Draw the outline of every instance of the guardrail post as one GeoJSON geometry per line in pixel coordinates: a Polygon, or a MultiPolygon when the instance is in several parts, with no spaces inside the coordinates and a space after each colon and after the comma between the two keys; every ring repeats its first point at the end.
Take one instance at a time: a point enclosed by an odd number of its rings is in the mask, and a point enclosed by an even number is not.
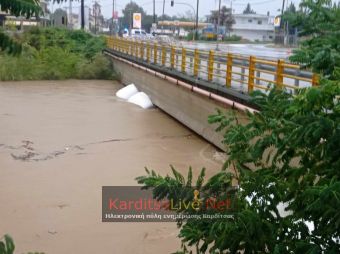
{"type": "Polygon", "coordinates": [[[249,67],[248,74],[249,72],[248,79],[248,91],[249,93],[253,91],[254,87],[255,69],[255,62],[256,58],[254,56],[250,56],[249,61],[249,67]]]}
{"type": "Polygon", "coordinates": [[[170,60],[171,59],[170,61],[171,63],[171,68],[174,68],[175,64],[175,49],[172,45],[171,50],[170,60]]]}
{"type": "MultiPolygon", "coordinates": [[[[260,85],[260,79],[257,78],[261,78],[261,73],[258,69],[256,72],[256,79],[257,77],[256,82],[255,80],[256,85],[260,85]]],[[[262,67],[260,63],[258,66],[259,69],[262,69],[260,68],[262,67]]]]}
{"type": "Polygon", "coordinates": [[[139,47],[137,43],[135,41],[133,44],[133,52],[134,50],[133,55],[134,57],[138,58],[138,49],[139,47]]]}
{"type": "Polygon", "coordinates": [[[232,75],[232,68],[233,58],[231,53],[228,53],[227,58],[227,63],[226,80],[226,85],[227,87],[231,87],[232,75]]]}
{"type": "Polygon", "coordinates": [[[277,66],[276,77],[276,84],[278,89],[282,89],[283,85],[283,80],[284,64],[284,60],[280,60],[282,59],[278,60],[277,66]]]}
{"type": "MultiPolygon", "coordinates": [[[[246,69],[245,68],[241,68],[241,74],[242,74],[240,78],[243,83],[245,79],[245,73],[246,69]]],[[[242,62],[243,67],[244,66],[246,65],[246,61],[244,59],[242,62]]]]}
{"type": "Polygon", "coordinates": [[[214,51],[212,50],[209,51],[208,66],[208,81],[212,81],[213,80],[214,64],[214,51]]]}
{"type": "Polygon", "coordinates": [[[157,43],[155,43],[154,46],[154,64],[157,64],[157,62],[158,48],[157,43]]]}
{"type": "Polygon", "coordinates": [[[182,48],[182,55],[181,66],[181,70],[184,74],[186,71],[186,49],[184,48],[182,48]]]}
{"type": "Polygon", "coordinates": [[[134,53],[133,53],[135,50],[134,43],[132,42],[130,42],[130,46],[131,54],[132,57],[134,53]]]}
{"type": "Polygon", "coordinates": [[[130,53],[131,57],[133,54],[133,50],[134,50],[133,46],[133,42],[130,41],[130,53]]]}
{"type": "Polygon", "coordinates": [[[194,54],[194,75],[197,79],[198,76],[199,62],[199,53],[198,49],[195,49],[194,54]]]}
{"type": "Polygon", "coordinates": [[[312,80],[312,86],[318,86],[319,84],[319,75],[318,75],[315,73],[313,73],[312,80]]]}
{"type": "Polygon", "coordinates": [[[150,53],[151,55],[150,49],[150,45],[151,44],[147,43],[147,63],[151,62],[150,61],[150,53]]]}
{"type": "Polygon", "coordinates": [[[162,66],[165,66],[166,62],[166,49],[164,45],[162,47],[162,66]]]}
{"type": "Polygon", "coordinates": [[[140,47],[140,57],[142,61],[144,58],[144,44],[145,43],[141,42],[140,47]]]}

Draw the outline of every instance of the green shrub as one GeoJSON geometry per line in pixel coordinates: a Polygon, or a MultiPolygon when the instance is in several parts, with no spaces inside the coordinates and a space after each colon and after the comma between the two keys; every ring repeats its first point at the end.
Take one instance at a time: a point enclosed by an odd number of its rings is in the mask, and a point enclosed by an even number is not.
{"type": "Polygon", "coordinates": [[[105,47],[105,39],[102,37],[96,37],[83,31],[74,31],[57,28],[33,28],[25,33],[20,38],[23,48],[21,55],[17,56],[10,55],[4,52],[0,56],[0,80],[54,80],[75,78],[84,79],[114,79],[112,63],[100,53],[105,47]]]}
{"type": "Polygon", "coordinates": [[[107,58],[101,54],[97,54],[91,62],[83,62],[78,65],[78,70],[77,77],[80,79],[112,79],[113,77],[113,70],[111,61],[107,58]]]}
{"type": "Polygon", "coordinates": [[[12,238],[8,235],[4,235],[3,240],[0,239],[0,254],[13,254],[14,252],[15,246],[12,238]]]}
{"type": "Polygon", "coordinates": [[[239,41],[243,38],[241,36],[233,35],[232,35],[228,37],[224,37],[224,39],[222,40],[227,41],[239,41]]]}

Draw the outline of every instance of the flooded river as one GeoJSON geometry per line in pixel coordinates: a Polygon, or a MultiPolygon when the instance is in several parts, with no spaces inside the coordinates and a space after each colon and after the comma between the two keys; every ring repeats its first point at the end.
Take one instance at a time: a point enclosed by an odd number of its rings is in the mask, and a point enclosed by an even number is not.
{"type": "Polygon", "coordinates": [[[134,177],[144,174],[145,165],[163,174],[170,172],[169,163],[185,173],[191,164],[196,173],[204,166],[210,175],[219,170],[222,163],[215,148],[170,117],[158,109],[145,110],[116,98],[114,94],[122,86],[109,81],[71,81],[11,82],[0,82],[0,237],[7,232],[14,238],[16,245],[16,253],[35,251],[51,253],[170,253],[179,250],[180,242],[176,237],[178,233],[175,223],[101,223],[101,186],[128,185],[136,185],[134,177]]]}

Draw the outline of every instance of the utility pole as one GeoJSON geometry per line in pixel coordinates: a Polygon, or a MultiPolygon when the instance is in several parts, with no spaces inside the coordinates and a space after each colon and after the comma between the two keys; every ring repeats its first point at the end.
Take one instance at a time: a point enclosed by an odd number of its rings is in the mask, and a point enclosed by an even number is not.
{"type": "Polygon", "coordinates": [[[115,0],[111,0],[113,1],[112,16],[111,30],[111,34],[113,37],[114,33],[114,25],[115,11],[115,0]]]}
{"type": "Polygon", "coordinates": [[[94,33],[97,34],[97,7],[96,3],[97,3],[95,0],[94,8],[93,8],[95,20],[95,22],[94,27],[95,25],[94,33]]]}
{"type": "Polygon", "coordinates": [[[217,42],[216,47],[216,51],[220,50],[219,49],[219,37],[218,39],[219,31],[220,22],[221,10],[221,0],[219,0],[219,5],[218,14],[218,18],[216,30],[217,42]]]}
{"type": "Polygon", "coordinates": [[[165,5],[165,0],[163,0],[163,6],[162,19],[163,23],[162,24],[162,35],[164,32],[164,19],[165,5]]]}
{"type": "Polygon", "coordinates": [[[199,0],[197,0],[197,4],[196,15],[196,27],[195,31],[196,29],[195,34],[195,38],[197,41],[198,37],[198,16],[199,4],[199,0]]]}
{"type": "Polygon", "coordinates": [[[153,0],[153,23],[156,23],[156,19],[155,8],[155,0],[153,0]]]}
{"type": "Polygon", "coordinates": [[[81,0],[81,29],[84,30],[85,28],[85,20],[84,13],[85,15],[84,6],[84,0],[81,0]]]}
{"type": "Polygon", "coordinates": [[[72,29],[72,23],[73,25],[72,18],[72,1],[69,1],[69,23],[68,21],[70,29],[72,29]]]}
{"type": "MultiPolygon", "coordinates": [[[[285,45],[286,38],[285,31],[286,33],[285,29],[286,31],[285,27],[285,23],[282,23],[283,21],[283,16],[285,5],[285,0],[283,0],[282,5],[281,14],[281,18],[280,20],[281,24],[283,24],[283,30],[282,28],[283,32],[283,44],[285,45]]],[[[280,27],[281,29],[281,26],[280,27]]]]}
{"type": "Polygon", "coordinates": [[[130,34],[131,36],[132,24],[132,0],[130,0],[130,8],[129,9],[130,13],[130,17],[129,22],[130,20],[129,24],[130,34]]]}

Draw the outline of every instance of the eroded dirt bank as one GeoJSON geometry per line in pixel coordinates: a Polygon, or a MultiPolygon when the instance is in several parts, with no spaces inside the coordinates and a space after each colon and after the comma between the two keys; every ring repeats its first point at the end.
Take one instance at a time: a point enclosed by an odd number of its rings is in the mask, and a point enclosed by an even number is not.
{"type": "Polygon", "coordinates": [[[197,171],[204,166],[210,173],[218,171],[222,163],[217,157],[216,149],[158,109],[144,110],[115,98],[114,93],[122,85],[106,81],[69,81],[0,82],[0,236],[8,232],[15,240],[17,253],[36,251],[51,253],[170,253],[178,250],[180,243],[176,236],[178,232],[175,223],[101,223],[101,187],[107,185],[136,185],[134,178],[144,173],[144,166],[154,169],[164,174],[168,172],[170,163],[185,173],[190,164],[197,171]]]}

